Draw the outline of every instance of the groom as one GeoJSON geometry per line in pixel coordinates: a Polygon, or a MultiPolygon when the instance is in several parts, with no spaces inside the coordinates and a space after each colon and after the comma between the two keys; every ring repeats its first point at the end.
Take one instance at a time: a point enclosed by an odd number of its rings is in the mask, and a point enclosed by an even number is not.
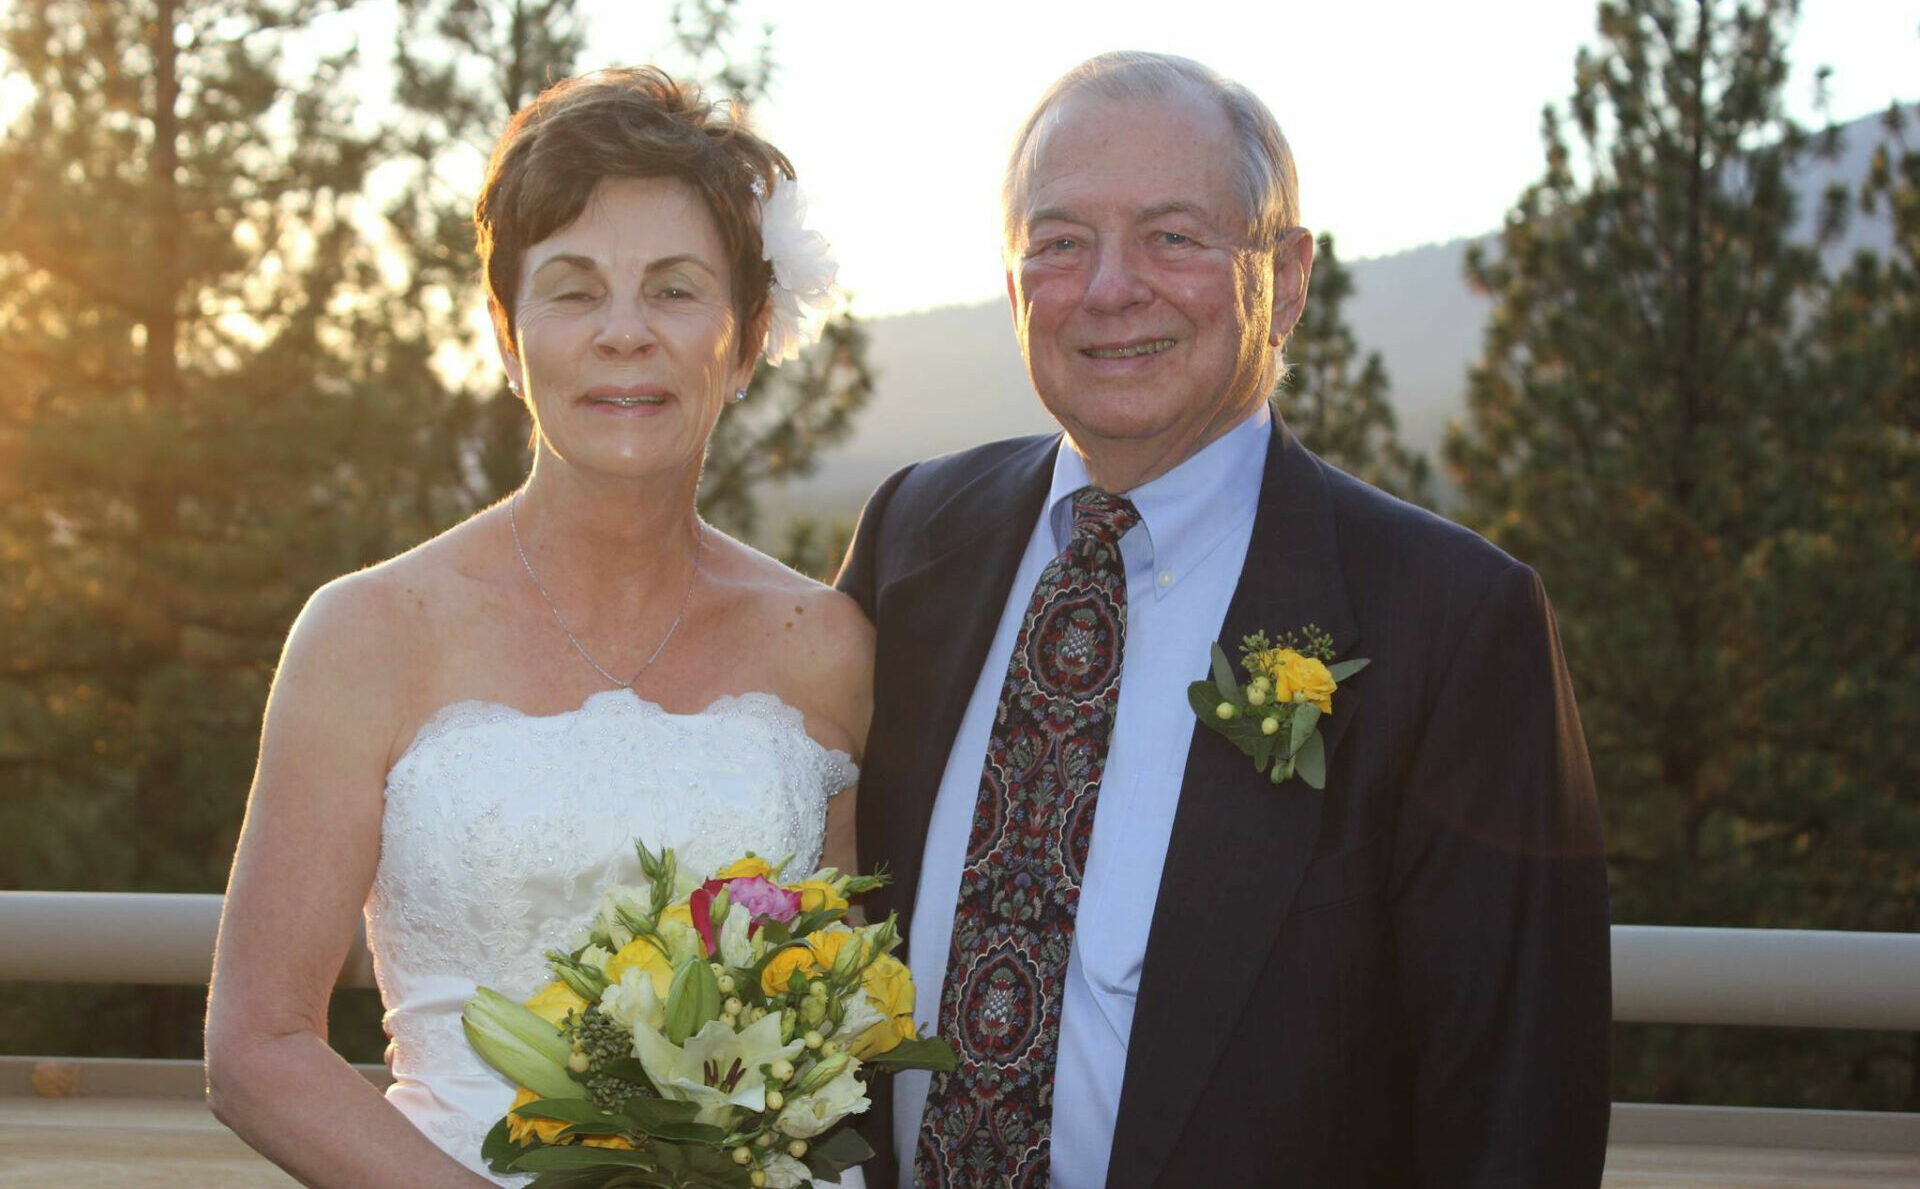
{"type": "Polygon", "coordinates": [[[953,1040],[962,1064],[952,1075],[906,1075],[875,1105],[876,1185],[1292,1186],[1310,1189],[1597,1186],[1606,1145],[1609,1000],[1607,893],[1594,792],[1574,702],[1547,599],[1535,574],[1474,535],[1361,484],[1311,455],[1266,404],[1308,289],[1313,239],[1299,226],[1294,165],[1273,118],[1251,93],[1182,58],[1112,53],[1078,66],[1044,95],[1017,142],[1005,188],[1007,287],[1033,386],[1066,435],[997,443],[913,466],[889,478],[868,504],[840,582],[878,628],[875,710],[859,801],[860,858],[886,863],[896,878],[870,909],[901,914],[923,1022],[953,1040]],[[1296,777],[1276,785],[1225,737],[1196,723],[1187,684],[1209,676],[1209,646],[1312,629],[1367,669],[1340,682],[1320,726],[1326,759],[1323,791],[1296,777]]]}

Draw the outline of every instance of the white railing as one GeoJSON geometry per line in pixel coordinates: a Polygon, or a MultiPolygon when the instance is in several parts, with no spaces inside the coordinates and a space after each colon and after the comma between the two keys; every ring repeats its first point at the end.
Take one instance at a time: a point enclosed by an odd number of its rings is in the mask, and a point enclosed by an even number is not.
{"type": "MultiPolygon", "coordinates": [[[[1615,925],[1612,930],[1613,1017],[1622,1022],[1781,1026],[1920,1031],[1920,934],[1615,925]]],[[[222,896],[208,895],[0,891],[0,981],[86,982],[191,985],[207,982],[222,896]]],[[[362,941],[351,950],[337,985],[362,988],[373,984],[371,961],[362,941]]]]}
{"type": "MultiPolygon", "coordinates": [[[[1920,1032],[1920,934],[1672,927],[1619,925],[1612,928],[1613,1016],[1619,1022],[1810,1027],[1920,1032]]],[[[193,985],[207,982],[222,898],[216,895],[48,892],[0,892],[0,981],[79,982],[193,985]]],[[[1796,1147],[1920,1154],[1920,1114],[1620,1104],[1614,1106],[1614,1143],[1796,1147]]],[[[363,940],[352,948],[339,976],[340,987],[372,986],[372,967],[363,940]]],[[[0,1097],[6,1082],[25,1082],[35,1058],[0,1058],[0,1097]]],[[[181,1061],[173,1081],[197,1084],[197,1071],[181,1061]]]]}

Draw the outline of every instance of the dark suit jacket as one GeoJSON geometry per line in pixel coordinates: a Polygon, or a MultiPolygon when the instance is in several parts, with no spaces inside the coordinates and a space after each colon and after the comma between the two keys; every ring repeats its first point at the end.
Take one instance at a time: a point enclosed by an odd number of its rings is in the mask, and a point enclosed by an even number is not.
{"type": "MultiPolygon", "coordinates": [[[[1595,1187],[1602,1171],[1608,1115],[1609,946],[1606,877],[1588,759],[1551,612],[1537,576],[1475,535],[1352,479],[1307,452],[1276,417],[1250,547],[1218,640],[1234,658],[1243,635],[1317,626],[1331,634],[1340,658],[1370,657],[1371,666],[1342,684],[1321,727],[1329,755],[1326,790],[1270,783],[1223,737],[1196,724],[1139,985],[1107,1187],[1290,1186],[1311,1189],[1595,1187]]],[[[869,911],[911,920],[930,813],[951,745],[1050,481],[1056,437],[1007,441],[919,464],[889,478],[867,505],[839,586],[859,600],[878,629],[875,711],[858,802],[861,861],[886,863],[895,882],[870,898],[869,911]]],[[[879,1088],[868,1135],[882,1155],[869,1172],[877,1188],[892,1186],[888,1087],[879,1088]]],[[[1188,672],[1124,674],[1123,680],[1185,683],[1208,676],[1209,658],[1196,655],[1188,672]]]]}

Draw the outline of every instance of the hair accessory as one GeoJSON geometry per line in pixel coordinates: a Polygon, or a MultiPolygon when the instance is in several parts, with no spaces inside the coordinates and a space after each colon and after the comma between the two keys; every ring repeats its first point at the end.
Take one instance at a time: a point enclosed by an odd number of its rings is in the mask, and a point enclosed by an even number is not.
{"type": "Polygon", "coordinates": [[[737,404],[743,402],[747,399],[747,389],[743,387],[736,390],[732,397],[732,402],[737,404]]]}
{"type": "Polygon", "coordinates": [[[631,677],[621,680],[602,666],[589,654],[573,631],[569,628],[562,614],[533,567],[523,547],[517,527],[517,504],[524,488],[516,491],[509,501],[509,524],[514,546],[526,572],[553,615],[558,625],[580,657],[602,677],[616,688],[631,688],[650,669],[674,636],[682,622],[694,589],[702,575],[700,556],[705,544],[706,528],[704,522],[695,518],[698,530],[693,559],[693,569],[674,619],[653,652],[631,677]]]}
{"type": "MultiPolygon", "coordinates": [[[[764,259],[771,264],[775,277],[769,293],[771,308],[765,355],[773,366],[798,356],[803,348],[819,340],[824,323],[836,296],[837,265],[828,241],[821,233],[804,226],[806,203],[797,181],[782,178],[770,196],[761,196],[761,227],[764,259]]],[[[753,189],[758,196],[764,188],[761,179],[756,176],[753,189]]]]}

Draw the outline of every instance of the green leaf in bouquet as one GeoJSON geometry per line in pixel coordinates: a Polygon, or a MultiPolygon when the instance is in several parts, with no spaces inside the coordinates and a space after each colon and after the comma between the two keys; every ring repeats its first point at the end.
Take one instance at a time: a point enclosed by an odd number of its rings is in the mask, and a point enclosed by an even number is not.
{"type": "Polygon", "coordinates": [[[673,1045],[684,1045],[687,1039],[720,1015],[722,1001],[715,976],[708,961],[701,956],[683,961],[673,976],[665,1008],[665,1035],[673,1045]]]}
{"type": "Polygon", "coordinates": [[[514,1163],[513,1172],[540,1172],[619,1167],[653,1170],[660,1166],[652,1151],[596,1147],[581,1145],[546,1145],[529,1150],[514,1163]]]}
{"type": "Polygon", "coordinates": [[[1326,778],[1324,742],[1320,733],[1313,733],[1295,758],[1296,769],[1304,783],[1317,790],[1324,788],[1326,778]]]}
{"type": "Polygon", "coordinates": [[[1301,703],[1293,709],[1288,754],[1296,757],[1314,730],[1321,716],[1321,712],[1318,707],[1310,703],[1301,703]]]}
{"type": "Polygon", "coordinates": [[[612,1077],[652,1092],[656,1092],[654,1085],[643,1064],[637,1058],[623,1057],[601,1063],[594,1071],[599,1075],[612,1077]]]}
{"type": "Polygon", "coordinates": [[[1359,658],[1333,664],[1328,667],[1329,673],[1333,680],[1337,683],[1341,682],[1365,668],[1370,664],[1370,658],[1359,658]]]}
{"type": "Polygon", "coordinates": [[[751,1184],[749,1171],[734,1163],[729,1154],[717,1148],[661,1146],[654,1149],[658,1170],[667,1176],[666,1184],[687,1189],[748,1189],[751,1184]]]}
{"type": "MultiPolygon", "coordinates": [[[[761,936],[768,946],[770,956],[773,949],[784,945],[793,940],[795,931],[786,924],[777,921],[769,920],[762,924],[760,931],[761,936]]],[[[754,969],[757,976],[758,967],[754,969]]]]}
{"type": "Polygon", "coordinates": [[[1238,684],[1234,679],[1230,660],[1216,641],[1211,647],[1211,671],[1216,688],[1222,699],[1238,704],[1240,700],[1240,692],[1238,684]]]}
{"type": "Polygon", "coordinates": [[[516,1159],[530,1149],[511,1140],[507,1118],[503,1116],[489,1131],[482,1143],[481,1158],[493,1172],[500,1173],[508,1172],[516,1159]]]}
{"type": "MultiPolygon", "coordinates": [[[[845,914],[845,909],[830,909],[820,908],[800,915],[789,925],[778,925],[786,936],[782,940],[789,940],[794,937],[803,937],[843,918],[845,914]]],[[[779,923],[773,922],[762,926],[763,933],[779,923]]]]}
{"type": "Polygon", "coordinates": [[[717,1126],[692,1122],[664,1124],[648,1132],[654,1139],[679,1143],[689,1143],[718,1146],[728,1134],[725,1129],[717,1126]]]}
{"type": "Polygon", "coordinates": [[[885,863],[876,865],[870,873],[854,875],[848,878],[844,894],[850,898],[892,883],[892,875],[886,870],[885,863]]]}
{"type": "Polygon", "coordinates": [[[514,1113],[526,1118],[542,1118],[599,1127],[599,1133],[611,1133],[622,1129],[625,1120],[603,1110],[590,1100],[575,1098],[539,1099],[515,1108],[514,1113]]]}
{"type": "Polygon", "coordinates": [[[655,1139],[704,1144],[719,1144],[728,1133],[721,1127],[695,1122],[699,1107],[694,1102],[637,1097],[628,1100],[615,1112],[626,1130],[640,1133],[655,1139]]]}
{"type": "Polygon", "coordinates": [[[661,1183],[651,1170],[626,1170],[601,1167],[593,1168],[540,1172],[531,1183],[530,1189],[655,1189],[661,1183]]]}
{"type": "Polygon", "coordinates": [[[635,1097],[622,1102],[617,1113],[635,1129],[650,1134],[656,1134],[662,1129],[693,1122],[699,1112],[698,1104],[688,1101],[635,1097]]]}
{"type": "Polygon", "coordinates": [[[888,1052],[875,1054],[862,1060],[863,1068],[894,1073],[904,1069],[919,1069],[937,1072],[950,1072],[956,1067],[956,1060],[953,1050],[947,1042],[937,1037],[923,1037],[903,1042],[888,1052]]]}
{"type": "Polygon", "coordinates": [[[841,1124],[812,1143],[803,1162],[814,1176],[834,1176],[873,1157],[874,1151],[864,1138],[850,1126],[841,1124]]]}

